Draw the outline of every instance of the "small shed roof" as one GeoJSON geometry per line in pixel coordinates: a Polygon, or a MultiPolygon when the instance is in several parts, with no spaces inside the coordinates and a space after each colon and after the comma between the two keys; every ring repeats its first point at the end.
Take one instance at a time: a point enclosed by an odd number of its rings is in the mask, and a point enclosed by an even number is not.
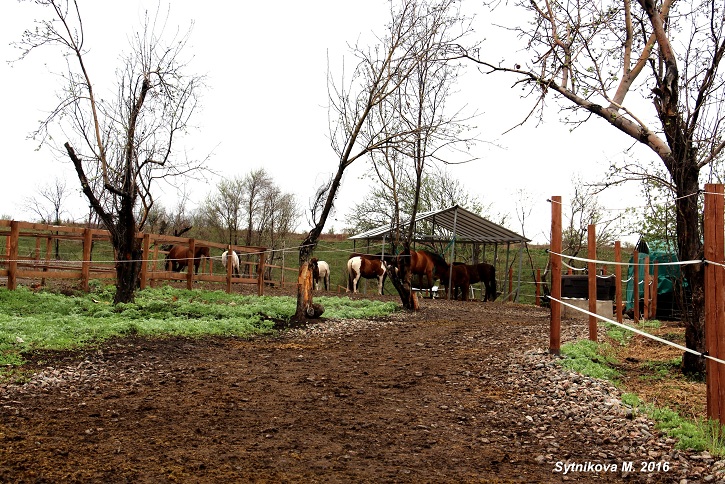
{"type": "MultiPolygon", "coordinates": [[[[436,226],[444,228],[454,234],[457,242],[500,243],[518,243],[529,242],[530,240],[467,210],[457,205],[445,209],[416,214],[416,223],[425,220],[429,221],[436,226]]],[[[372,239],[376,240],[391,236],[392,229],[388,224],[350,237],[351,240],[364,239],[372,239]]],[[[430,238],[432,236],[416,236],[417,240],[430,238]]],[[[409,220],[403,223],[408,225],[409,220]]]]}

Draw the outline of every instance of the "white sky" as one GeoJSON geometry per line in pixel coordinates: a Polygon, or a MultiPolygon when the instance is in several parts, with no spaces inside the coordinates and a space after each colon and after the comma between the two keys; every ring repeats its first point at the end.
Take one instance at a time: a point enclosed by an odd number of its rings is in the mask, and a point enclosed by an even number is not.
{"type": "MultiPolygon", "coordinates": [[[[357,1],[331,0],[263,2],[197,2],[173,0],[170,21],[185,31],[192,18],[195,23],[188,53],[194,55],[190,72],[208,75],[208,88],[203,97],[204,110],[193,119],[199,130],[182,147],[200,159],[212,152],[210,167],[226,176],[239,176],[263,166],[284,191],[296,193],[299,204],[305,209],[318,184],[336,169],[336,157],[328,142],[327,94],[326,75],[328,54],[334,63],[349,55],[347,45],[372,32],[381,32],[388,18],[386,1],[378,0],[357,1]]],[[[611,159],[621,159],[632,141],[597,119],[573,133],[558,121],[557,107],[550,101],[550,121],[541,127],[532,122],[507,134],[502,133],[525,118],[532,101],[520,98],[520,90],[510,88],[514,79],[506,76],[482,76],[472,69],[462,77],[460,100],[481,115],[476,121],[483,140],[498,144],[480,143],[473,153],[481,159],[464,166],[451,166],[447,169],[497,214],[509,214],[507,228],[522,233],[516,210],[520,190],[526,193],[532,209],[524,234],[540,244],[549,241],[550,207],[545,199],[560,194],[565,202],[574,193],[570,182],[575,175],[587,180],[601,179],[611,159]]],[[[39,186],[64,178],[73,190],[68,202],[72,217],[82,219],[87,209],[70,163],[26,138],[55,105],[59,79],[49,65],[58,61],[58,51],[52,48],[40,49],[21,62],[8,65],[18,54],[9,44],[20,39],[23,29],[31,28],[40,11],[31,3],[5,0],[0,21],[0,70],[4,115],[0,117],[0,141],[2,145],[3,188],[0,192],[0,215],[23,220],[35,219],[24,207],[26,197],[37,196],[39,186]]],[[[87,62],[96,90],[111,92],[119,53],[127,51],[129,33],[140,26],[144,9],[155,9],[158,0],[132,0],[117,2],[79,1],[86,31],[86,44],[92,50],[87,62]]],[[[485,27],[490,17],[481,6],[478,12],[477,39],[485,37],[490,59],[504,59],[508,63],[524,63],[525,55],[512,49],[513,41],[500,30],[485,27]]],[[[346,176],[337,203],[337,210],[325,228],[342,229],[345,212],[368,190],[358,179],[367,166],[358,160],[346,176]]],[[[598,200],[603,207],[615,210],[639,203],[637,185],[603,194],[598,200]]],[[[213,189],[216,178],[203,183],[189,182],[190,205],[198,204],[213,189]]],[[[163,204],[173,209],[176,192],[164,193],[163,204]]],[[[497,13],[496,23],[512,23],[511,19],[497,13]]],[[[644,150],[638,150],[639,156],[653,156],[644,150]]],[[[304,218],[300,230],[308,226],[304,218]]]]}

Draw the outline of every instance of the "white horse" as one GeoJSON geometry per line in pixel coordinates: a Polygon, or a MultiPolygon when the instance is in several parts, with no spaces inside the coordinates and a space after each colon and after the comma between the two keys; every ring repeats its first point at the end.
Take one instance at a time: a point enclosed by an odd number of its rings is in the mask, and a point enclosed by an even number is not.
{"type": "Polygon", "coordinates": [[[323,281],[325,291],[329,290],[330,280],[330,269],[329,265],[326,261],[322,261],[312,258],[311,260],[313,264],[313,282],[315,290],[319,290],[319,282],[321,278],[323,281]]]}
{"type": "MultiPolygon", "coordinates": [[[[238,277],[239,277],[239,267],[240,263],[239,258],[235,251],[232,251],[231,253],[232,273],[238,277]]],[[[227,262],[228,256],[227,251],[224,251],[221,256],[221,261],[223,266],[227,269],[227,262]]]]}

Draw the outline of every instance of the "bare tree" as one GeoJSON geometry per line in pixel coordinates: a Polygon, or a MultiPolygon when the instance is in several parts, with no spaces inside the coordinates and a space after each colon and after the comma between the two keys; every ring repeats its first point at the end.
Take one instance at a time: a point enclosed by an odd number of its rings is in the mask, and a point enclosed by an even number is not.
{"type": "MultiPolygon", "coordinates": [[[[368,48],[357,46],[352,47],[353,55],[359,60],[350,81],[343,79],[339,86],[333,81],[332,74],[328,72],[328,86],[330,106],[330,137],[333,150],[337,157],[337,172],[315,192],[310,209],[313,227],[305,236],[299,252],[299,264],[297,306],[293,322],[301,322],[320,316],[325,309],[312,301],[312,270],[309,261],[331,211],[345,171],[352,163],[370,153],[395,143],[408,134],[395,129],[370,129],[370,118],[376,108],[396,95],[402,84],[411,76],[418,61],[414,36],[418,35],[414,18],[417,3],[413,0],[403,0],[399,10],[391,4],[391,21],[377,45],[368,48]]],[[[383,123],[392,123],[389,117],[384,117],[383,123]]]]}
{"type": "Polygon", "coordinates": [[[151,18],[147,13],[143,26],[131,39],[130,52],[122,58],[123,65],[117,70],[117,91],[109,100],[99,94],[91,77],[91,67],[86,62],[87,47],[80,10],[75,0],[36,0],[52,12],[52,19],[37,21],[36,28],[25,31],[19,45],[23,50],[23,56],[40,47],[56,46],[67,59],[66,86],[60,94],[60,102],[43,123],[36,134],[46,141],[52,139],[48,132],[56,125],[62,126],[67,139],[63,146],[74,167],[84,194],[110,234],[116,254],[116,291],[114,303],[133,301],[142,257],[137,231],[141,229],[153,204],[152,188],[157,179],[186,174],[200,167],[202,163],[180,159],[173,146],[189,127],[189,121],[197,106],[197,93],[204,78],[185,75],[186,61],[182,56],[190,31],[183,34],[176,33],[166,44],[162,38],[165,20],[158,12],[151,18]],[[91,185],[94,178],[99,179],[99,186],[91,185]]]}
{"type": "Polygon", "coordinates": [[[239,236],[244,220],[245,201],[244,196],[244,180],[239,177],[222,179],[217,185],[215,193],[210,193],[201,205],[200,210],[207,224],[218,229],[227,243],[237,245],[239,241],[239,236]]]}
{"type": "Polygon", "coordinates": [[[66,181],[56,178],[52,184],[46,184],[42,185],[37,188],[37,196],[28,197],[25,201],[26,208],[35,214],[42,223],[53,224],[57,225],[61,223],[61,216],[66,213],[63,209],[64,202],[67,202],[68,192],[66,181]]]}
{"type": "MultiPolygon", "coordinates": [[[[544,116],[545,99],[554,97],[565,110],[568,122],[583,123],[595,117],[649,149],[665,167],[667,177],[662,181],[672,187],[675,201],[678,255],[681,260],[701,259],[702,254],[697,197],[701,170],[721,158],[725,142],[722,110],[725,87],[721,63],[725,49],[725,10],[714,0],[687,2],[645,0],[613,2],[583,2],[565,3],[544,0],[537,2],[522,1],[516,3],[529,18],[517,17],[517,24],[511,27],[525,43],[528,61],[507,59],[499,62],[469,55],[487,73],[501,72],[517,76],[516,85],[526,87],[536,100],[530,115],[544,116]]],[[[704,278],[702,265],[686,265],[683,270],[692,294],[685,302],[686,345],[690,348],[704,352],[704,278]]],[[[704,360],[686,352],[682,358],[685,372],[704,371],[704,360]]],[[[644,170],[633,167],[632,172],[649,179],[644,170]]]]}
{"type": "Polygon", "coordinates": [[[271,177],[263,167],[249,172],[244,178],[241,184],[243,199],[244,197],[247,222],[246,245],[251,245],[253,232],[255,225],[255,219],[259,220],[261,216],[261,212],[267,193],[273,189],[274,184],[271,177]]]}
{"type": "MultiPolygon", "coordinates": [[[[62,207],[67,198],[68,194],[67,186],[65,180],[55,178],[53,184],[46,184],[38,188],[38,197],[31,197],[26,200],[26,207],[37,215],[42,223],[61,225],[61,216],[65,212],[62,207]]],[[[56,260],[60,258],[60,241],[56,238],[54,244],[55,256],[56,260]]]]}

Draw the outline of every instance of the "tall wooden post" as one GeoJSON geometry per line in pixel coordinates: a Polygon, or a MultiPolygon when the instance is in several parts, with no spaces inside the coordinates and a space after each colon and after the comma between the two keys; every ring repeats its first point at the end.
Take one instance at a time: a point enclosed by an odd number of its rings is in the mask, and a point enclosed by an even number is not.
{"type": "Polygon", "coordinates": [[[194,268],[195,242],[196,241],[192,237],[189,241],[189,251],[187,255],[187,290],[193,290],[194,268]]]}
{"type": "Polygon", "coordinates": [[[550,316],[550,338],[549,353],[559,355],[560,353],[561,304],[558,302],[561,298],[561,258],[562,244],[562,221],[561,196],[553,196],[551,199],[552,220],[551,235],[551,251],[550,255],[551,265],[551,297],[557,301],[551,299],[550,304],[551,313],[550,316]]]}
{"type": "Polygon", "coordinates": [[[258,285],[258,295],[261,296],[264,294],[264,273],[266,254],[265,252],[260,252],[259,257],[259,263],[257,267],[258,285]]]}
{"type": "MultiPolygon", "coordinates": [[[[704,241],[704,259],[717,263],[705,265],[705,336],[706,350],[709,355],[722,360],[725,356],[725,301],[725,277],[722,266],[716,265],[725,262],[725,191],[722,184],[705,184],[704,241]]],[[[706,362],[707,414],[708,418],[718,420],[721,424],[725,423],[725,366],[707,358],[706,362]]]]}
{"type": "Polygon", "coordinates": [[[616,318],[619,323],[622,323],[623,319],[622,302],[623,304],[622,291],[622,276],[621,255],[621,242],[616,240],[615,245],[615,285],[616,283],[615,292],[616,318]]]}
{"type": "Polygon", "coordinates": [[[8,267],[8,275],[7,286],[9,290],[15,290],[17,287],[17,278],[19,238],[19,223],[13,220],[11,223],[11,230],[9,238],[8,236],[7,254],[9,262],[8,267]]]}
{"type": "MultiPolygon", "coordinates": [[[[589,312],[593,314],[597,314],[597,288],[596,265],[593,261],[596,260],[596,230],[594,224],[588,224],[588,258],[591,260],[587,263],[588,275],[588,304],[589,312]]],[[[589,331],[589,340],[597,342],[597,317],[590,314],[588,319],[589,331]]]]}
{"type": "Polygon", "coordinates": [[[634,262],[633,273],[633,286],[634,320],[634,324],[638,324],[640,318],[639,301],[640,303],[639,288],[639,254],[637,250],[634,250],[633,257],[634,262]]]}
{"type": "Polygon", "coordinates": [[[148,268],[148,261],[150,254],[150,234],[146,233],[143,234],[142,251],[141,274],[140,285],[140,289],[145,289],[147,284],[148,268]]]}
{"type": "Polygon", "coordinates": [[[652,319],[650,314],[651,294],[651,286],[650,288],[651,278],[649,272],[649,256],[645,256],[643,268],[643,272],[644,302],[644,319],[648,320],[652,319]]]}
{"type": "Polygon", "coordinates": [[[92,230],[86,227],[83,231],[82,267],[82,278],[81,276],[82,289],[85,293],[89,291],[89,283],[92,247],[92,230]]]}
{"type": "Polygon", "coordinates": [[[227,260],[226,273],[227,271],[226,278],[226,292],[230,294],[231,292],[232,271],[233,267],[232,254],[232,247],[230,244],[227,248],[227,260]]]}
{"type": "Polygon", "coordinates": [[[654,261],[653,266],[652,286],[651,295],[650,314],[653,319],[657,319],[657,308],[658,286],[659,279],[658,276],[658,263],[654,261]]]}

